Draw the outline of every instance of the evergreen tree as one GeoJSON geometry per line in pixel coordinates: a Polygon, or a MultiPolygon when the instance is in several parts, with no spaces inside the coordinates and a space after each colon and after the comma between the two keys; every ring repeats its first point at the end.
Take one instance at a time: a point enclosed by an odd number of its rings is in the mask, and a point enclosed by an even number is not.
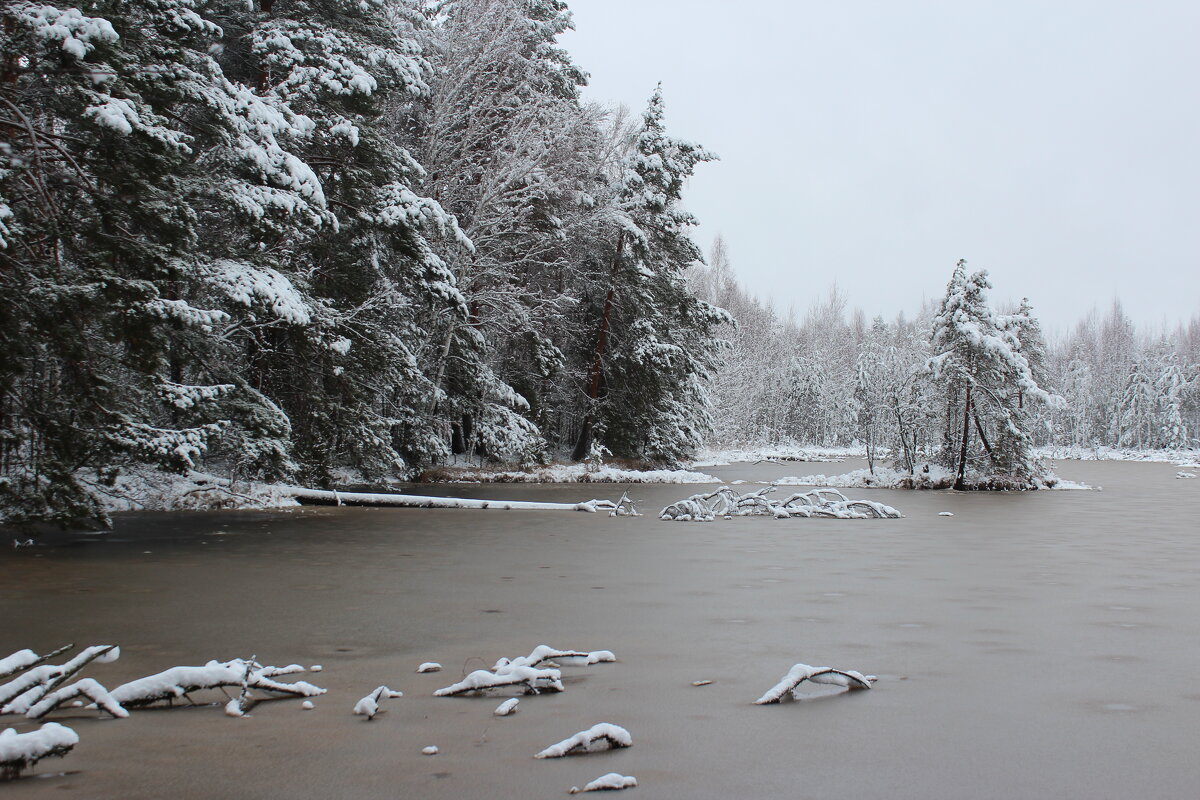
{"type": "Polygon", "coordinates": [[[1015,397],[1026,396],[1047,402],[1060,402],[1037,385],[1025,356],[1020,351],[1020,343],[1008,327],[1000,325],[987,303],[986,292],[991,286],[984,271],[967,276],[965,261],[959,261],[933,323],[931,342],[934,353],[927,364],[933,379],[942,386],[947,411],[940,461],[955,471],[955,489],[966,489],[968,467],[994,477],[991,482],[1000,485],[1010,480],[1019,486],[1033,487],[1044,471],[1032,452],[1028,431],[1028,417],[1015,397]],[[972,426],[983,449],[972,448],[972,426]]]}
{"type": "Polygon", "coordinates": [[[588,405],[573,456],[582,460],[590,451],[596,424],[603,432],[602,443],[616,455],[672,464],[690,454],[701,444],[710,425],[704,384],[716,365],[718,344],[713,335],[718,326],[732,321],[727,313],[695,297],[688,289],[685,274],[691,264],[702,259],[701,251],[687,235],[696,219],[679,207],[683,186],[697,164],[716,157],[696,144],[667,137],[663,121],[664,110],[661,86],[653,93],[629,158],[615,186],[611,223],[614,235],[609,255],[609,274],[596,328],[596,343],[585,387],[588,405]]]}

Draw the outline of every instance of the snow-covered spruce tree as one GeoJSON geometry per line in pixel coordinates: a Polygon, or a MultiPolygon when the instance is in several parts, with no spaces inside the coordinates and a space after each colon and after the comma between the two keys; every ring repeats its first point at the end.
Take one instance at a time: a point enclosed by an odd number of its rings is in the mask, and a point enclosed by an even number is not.
{"type": "Polygon", "coordinates": [[[287,457],[275,443],[288,432],[276,409],[229,368],[224,335],[230,316],[219,304],[237,305],[261,284],[215,257],[197,257],[208,243],[204,216],[239,199],[318,218],[325,215],[318,185],[284,144],[308,125],[273,102],[228,81],[209,53],[222,31],[199,13],[193,0],[144,0],[88,3],[88,12],[33,2],[6,3],[0,10],[0,124],[6,133],[0,148],[0,221],[5,226],[0,261],[0,347],[5,355],[0,371],[3,481],[0,493],[10,519],[102,517],[94,495],[122,463],[142,461],[177,470],[190,468],[220,432],[237,433],[264,468],[279,471],[287,457]]]}
{"type": "Polygon", "coordinates": [[[468,317],[431,320],[436,345],[422,361],[446,396],[437,413],[452,429],[453,450],[510,459],[540,457],[547,447],[536,425],[552,430],[558,403],[554,390],[566,365],[562,349],[577,333],[563,323],[578,283],[571,243],[585,213],[585,191],[595,171],[596,116],[579,106],[578,90],[586,78],[554,40],[572,25],[564,3],[551,0],[456,0],[443,4],[431,32],[432,93],[414,127],[414,149],[428,171],[422,188],[454,214],[476,247],[444,251],[469,307],[468,317]]]}
{"type": "Polygon", "coordinates": [[[958,262],[933,323],[931,341],[933,355],[926,364],[932,378],[942,389],[946,411],[943,444],[938,456],[940,462],[955,472],[954,487],[1035,488],[1046,473],[1033,453],[1027,430],[1028,417],[1017,397],[1051,403],[1062,402],[1039,387],[1012,331],[1000,325],[987,303],[986,290],[991,288],[984,270],[967,276],[965,260],[958,262]]]}
{"type": "Polygon", "coordinates": [[[308,481],[329,482],[336,468],[350,468],[369,478],[411,469],[445,452],[445,436],[430,409],[438,392],[419,366],[416,353],[429,336],[419,322],[432,314],[463,318],[467,309],[453,276],[425,237],[440,237],[470,249],[454,218],[413,189],[425,172],[397,139],[396,122],[428,94],[429,66],[416,39],[425,20],[416,3],[399,0],[299,0],[295,2],[262,2],[249,11],[230,1],[224,6],[230,29],[221,58],[227,69],[307,122],[309,133],[298,143],[293,170],[310,176],[328,214],[308,225],[278,224],[266,213],[256,234],[258,249],[272,258],[274,272],[298,295],[301,308],[288,325],[254,324],[245,328],[243,361],[249,382],[280,403],[290,420],[296,456],[308,481]]]}
{"type": "Polygon", "coordinates": [[[603,259],[608,269],[602,303],[596,296],[589,310],[595,317],[595,344],[585,386],[587,405],[572,457],[580,461],[592,451],[597,427],[604,432],[599,441],[615,455],[658,463],[673,463],[691,454],[701,444],[710,424],[705,383],[716,366],[720,343],[713,335],[718,326],[733,321],[728,313],[693,296],[684,280],[687,267],[703,255],[687,233],[696,220],[679,206],[683,185],[698,163],[715,159],[714,155],[695,144],[666,136],[663,121],[664,110],[661,86],[654,91],[624,169],[614,184],[609,208],[611,237],[603,259]]]}

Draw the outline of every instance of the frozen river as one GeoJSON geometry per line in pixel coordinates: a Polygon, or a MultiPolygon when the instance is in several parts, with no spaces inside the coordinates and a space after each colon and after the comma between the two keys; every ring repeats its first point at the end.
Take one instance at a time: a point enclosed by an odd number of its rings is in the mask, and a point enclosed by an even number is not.
{"type": "MultiPolygon", "coordinates": [[[[86,672],[109,687],[171,666],[253,655],[268,664],[323,664],[324,672],[302,677],[329,689],[308,712],[295,700],[260,704],[247,719],[228,719],[219,706],[136,712],[123,721],[76,709],[54,715],[82,737],[74,753],[42,763],[29,778],[0,788],[5,797],[152,798],[550,798],[612,770],[639,778],[638,798],[1182,798],[1200,793],[1200,480],[1176,480],[1174,465],[1062,462],[1059,474],[1104,490],[1009,494],[846,491],[898,507],[904,520],[744,519],[706,523],[661,522],[652,512],[698,489],[685,486],[630,486],[646,516],[634,519],[565,512],[318,508],[285,512],[126,515],[103,541],[66,537],[59,545],[0,550],[0,656],[26,646],[44,652],[67,642],[121,644],[122,658],[86,672]],[[516,716],[493,718],[498,698],[433,698],[432,693],[468,672],[541,645],[616,652],[618,663],[564,669],[566,693],[523,698],[516,716]],[[763,707],[750,704],[798,661],[879,675],[873,690],[763,707]],[[531,758],[540,749],[603,720],[628,728],[635,744],[627,750],[546,761],[531,758]],[[381,683],[406,693],[370,724],[349,713],[356,700],[381,683]],[[443,663],[440,674],[415,674],[424,660],[443,663]]],[[[559,501],[620,496],[623,487],[500,485],[447,488],[447,494],[559,501]]],[[[858,463],[733,466],[707,470],[728,479],[846,471],[858,463]]]]}

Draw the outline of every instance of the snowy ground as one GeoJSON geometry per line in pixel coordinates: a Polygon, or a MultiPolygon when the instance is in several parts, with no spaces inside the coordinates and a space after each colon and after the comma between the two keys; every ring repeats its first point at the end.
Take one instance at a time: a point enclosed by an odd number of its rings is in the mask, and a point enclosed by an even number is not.
{"type": "Polygon", "coordinates": [[[682,469],[636,470],[605,465],[598,467],[581,464],[554,464],[525,470],[496,471],[477,468],[453,469],[439,469],[440,482],[471,483],[654,483],[673,484],[720,483],[720,479],[704,473],[682,469]]]}
{"type": "Polygon", "coordinates": [[[1136,461],[1172,463],[1182,466],[1196,466],[1200,459],[1200,451],[1192,450],[1137,450],[1125,448],[1111,448],[1102,446],[1093,448],[1073,447],[1046,447],[1036,449],[1037,454],[1044,459],[1078,460],[1089,461],[1136,461]]]}
{"type": "Polygon", "coordinates": [[[781,444],[777,445],[734,445],[702,449],[691,463],[692,468],[723,465],[735,463],[753,463],[762,461],[789,462],[835,462],[850,458],[865,457],[865,449],[861,447],[847,447],[837,448],[810,446],[802,446],[795,444],[781,444]]]}

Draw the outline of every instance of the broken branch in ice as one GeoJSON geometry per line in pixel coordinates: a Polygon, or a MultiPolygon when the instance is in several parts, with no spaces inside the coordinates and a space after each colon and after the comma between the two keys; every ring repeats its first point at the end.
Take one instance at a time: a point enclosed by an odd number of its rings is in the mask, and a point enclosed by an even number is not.
{"type": "Polygon", "coordinates": [[[527,656],[512,659],[502,658],[494,665],[493,670],[497,671],[511,666],[516,667],[537,667],[552,661],[557,665],[575,666],[580,665],[590,665],[603,662],[612,662],[616,660],[612,651],[604,650],[591,651],[567,650],[560,650],[543,644],[538,646],[527,656]]]}
{"type": "Polygon", "coordinates": [[[621,497],[609,510],[609,517],[624,516],[642,516],[636,509],[634,502],[628,497],[627,493],[623,493],[621,497]]]}
{"type": "Polygon", "coordinates": [[[442,665],[436,662],[424,662],[415,670],[419,673],[428,673],[441,671],[442,665]]]}
{"type": "Polygon", "coordinates": [[[40,719],[63,704],[81,696],[87,697],[97,706],[117,718],[125,718],[129,716],[129,712],[113,699],[110,693],[98,682],[90,678],[82,678],[74,683],[67,685],[47,694],[25,712],[26,717],[30,719],[40,719]]]}
{"type": "Polygon", "coordinates": [[[0,660],[0,681],[18,673],[39,665],[57,656],[74,648],[74,644],[69,644],[39,657],[35,652],[29,649],[24,649],[0,660]]]}
{"type": "Polygon", "coordinates": [[[0,687],[0,713],[24,714],[44,697],[56,690],[92,662],[105,663],[115,661],[120,655],[119,647],[112,645],[90,646],[60,666],[41,664],[27,669],[24,673],[0,687]]]}
{"type": "Polygon", "coordinates": [[[782,501],[776,501],[766,496],[777,488],[770,486],[751,492],[739,494],[726,485],[710,493],[697,494],[667,506],[660,513],[660,519],[683,521],[712,521],[717,517],[763,515],[781,519],[796,517],[822,517],[843,519],[898,518],[902,516],[897,510],[882,503],[866,500],[851,500],[837,490],[827,488],[792,494],[782,501]]]}
{"type": "Polygon", "coordinates": [[[454,696],[470,693],[483,693],[492,689],[517,686],[523,686],[525,694],[537,694],[543,691],[563,692],[564,688],[561,682],[561,672],[556,669],[541,669],[509,663],[497,665],[494,671],[484,670],[477,670],[467,675],[462,681],[435,691],[434,695],[440,697],[454,696]]]}
{"type": "Polygon", "coordinates": [[[304,681],[285,683],[273,680],[272,676],[301,671],[297,664],[282,668],[265,666],[239,659],[226,662],[210,661],[205,666],[179,666],[119,686],[111,692],[112,698],[127,708],[140,708],[162,701],[173,701],[179,698],[191,699],[190,694],[198,691],[230,687],[243,687],[243,680],[248,688],[301,697],[311,697],[324,694],[326,690],[304,681]]]}
{"type": "Polygon", "coordinates": [[[386,685],[381,685],[368,695],[360,699],[354,707],[353,714],[366,716],[368,721],[372,720],[377,714],[382,713],[381,703],[384,698],[398,698],[403,696],[402,692],[390,690],[386,685]]]}
{"type": "Polygon", "coordinates": [[[42,759],[50,757],[60,757],[70,752],[80,739],[72,729],[60,724],[51,722],[45,724],[38,730],[22,734],[11,728],[0,731],[0,780],[11,780],[17,778],[22,770],[30,768],[42,759]]]}
{"type": "Polygon", "coordinates": [[[632,737],[626,729],[610,723],[600,723],[587,730],[582,731],[539,752],[534,757],[539,759],[563,757],[569,755],[597,752],[609,749],[625,748],[632,746],[632,737]]]}
{"type": "Polygon", "coordinates": [[[839,670],[828,667],[816,667],[798,663],[794,665],[781,680],[754,703],[762,705],[776,703],[789,694],[795,699],[800,699],[800,694],[797,690],[798,685],[804,681],[845,687],[850,690],[870,689],[876,678],[851,670],[839,670]]]}
{"type": "Polygon", "coordinates": [[[625,776],[615,772],[610,772],[586,784],[582,789],[573,786],[568,792],[572,794],[596,791],[612,791],[635,787],[639,784],[634,776],[625,776]]]}

